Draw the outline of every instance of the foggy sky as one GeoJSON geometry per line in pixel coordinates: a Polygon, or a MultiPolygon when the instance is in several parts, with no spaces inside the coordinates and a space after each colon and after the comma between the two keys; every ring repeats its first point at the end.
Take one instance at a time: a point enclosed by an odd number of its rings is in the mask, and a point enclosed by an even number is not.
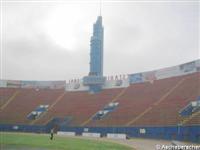
{"type": "MultiPolygon", "coordinates": [[[[92,27],[99,13],[99,3],[94,3],[87,2],[83,3],[77,2],[73,3],[50,3],[46,2],[42,3],[34,2],[10,2],[7,0],[3,5],[3,34],[3,54],[2,67],[3,79],[32,80],[67,80],[76,78],[80,78],[88,74],[89,70],[89,65],[90,37],[92,34],[92,27]],[[77,23],[73,28],[76,45],[71,49],[63,47],[57,43],[46,31],[48,25],[46,20],[52,16],[55,10],[60,7],[66,7],[66,10],[69,10],[66,15],[62,15],[63,19],[67,21],[66,31],[75,18],[77,23]],[[73,8],[71,13],[69,8],[73,8]],[[74,12],[80,8],[79,12],[74,12]]],[[[104,75],[127,74],[153,70],[176,65],[194,60],[200,58],[199,53],[199,8],[199,3],[195,2],[140,2],[103,2],[102,11],[104,31],[104,75]]],[[[70,37],[66,35],[66,42],[70,41],[70,37]]]]}

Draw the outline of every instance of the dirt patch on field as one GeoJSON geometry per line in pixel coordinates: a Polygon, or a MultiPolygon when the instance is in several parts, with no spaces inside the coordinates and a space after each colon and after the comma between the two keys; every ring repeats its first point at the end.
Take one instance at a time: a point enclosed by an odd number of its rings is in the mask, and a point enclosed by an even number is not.
{"type": "MultiPolygon", "coordinates": [[[[162,145],[167,146],[172,145],[172,141],[163,140],[149,139],[136,138],[128,139],[116,139],[100,138],[85,137],[79,136],[70,136],[73,138],[81,138],[95,140],[102,141],[106,141],[120,144],[128,146],[133,148],[133,150],[156,150],[160,149],[160,148],[162,145]]],[[[187,143],[183,142],[184,145],[196,145],[198,144],[191,143],[187,143]]]]}

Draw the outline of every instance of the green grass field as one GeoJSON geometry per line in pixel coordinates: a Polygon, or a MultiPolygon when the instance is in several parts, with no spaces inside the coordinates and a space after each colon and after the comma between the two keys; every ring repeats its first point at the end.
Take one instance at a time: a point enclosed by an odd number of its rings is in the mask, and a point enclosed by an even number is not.
{"type": "Polygon", "coordinates": [[[132,148],[122,145],[110,142],[107,142],[94,140],[66,137],[61,137],[55,136],[55,139],[51,141],[49,138],[49,135],[37,134],[14,133],[5,133],[1,132],[0,135],[0,145],[2,150],[132,150],[132,148]]]}

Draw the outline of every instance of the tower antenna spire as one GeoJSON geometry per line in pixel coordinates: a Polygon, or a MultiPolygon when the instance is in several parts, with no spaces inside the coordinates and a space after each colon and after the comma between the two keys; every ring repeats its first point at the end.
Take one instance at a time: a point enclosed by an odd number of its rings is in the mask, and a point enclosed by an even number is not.
{"type": "Polygon", "coordinates": [[[100,15],[101,17],[102,5],[102,0],[100,0],[100,15]]]}

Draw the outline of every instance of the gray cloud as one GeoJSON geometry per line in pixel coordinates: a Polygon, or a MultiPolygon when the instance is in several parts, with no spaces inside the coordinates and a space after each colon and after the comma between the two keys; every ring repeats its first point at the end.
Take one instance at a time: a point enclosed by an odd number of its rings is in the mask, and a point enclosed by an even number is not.
{"type": "MultiPolygon", "coordinates": [[[[103,22],[105,30],[104,61],[105,75],[124,74],[150,70],[166,67],[179,64],[199,58],[199,49],[198,45],[199,39],[199,8],[198,3],[127,3],[110,3],[106,2],[103,6],[103,22]]],[[[74,26],[74,30],[78,30],[76,50],[72,51],[62,47],[55,42],[44,30],[41,26],[46,18],[57,7],[53,4],[17,3],[8,3],[4,5],[3,24],[3,77],[6,79],[33,80],[59,80],[75,78],[79,78],[87,74],[89,70],[89,42],[92,31],[92,26],[99,11],[94,11],[94,14],[90,14],[87,18],[81,18],[80,23],[80,29],[74,26]]],[[[88,4],[88,9],[95,10],[98,5],[92,5],[88,4]]],[[[86,13],[84,17],[87,17],[86,13]]]]}

